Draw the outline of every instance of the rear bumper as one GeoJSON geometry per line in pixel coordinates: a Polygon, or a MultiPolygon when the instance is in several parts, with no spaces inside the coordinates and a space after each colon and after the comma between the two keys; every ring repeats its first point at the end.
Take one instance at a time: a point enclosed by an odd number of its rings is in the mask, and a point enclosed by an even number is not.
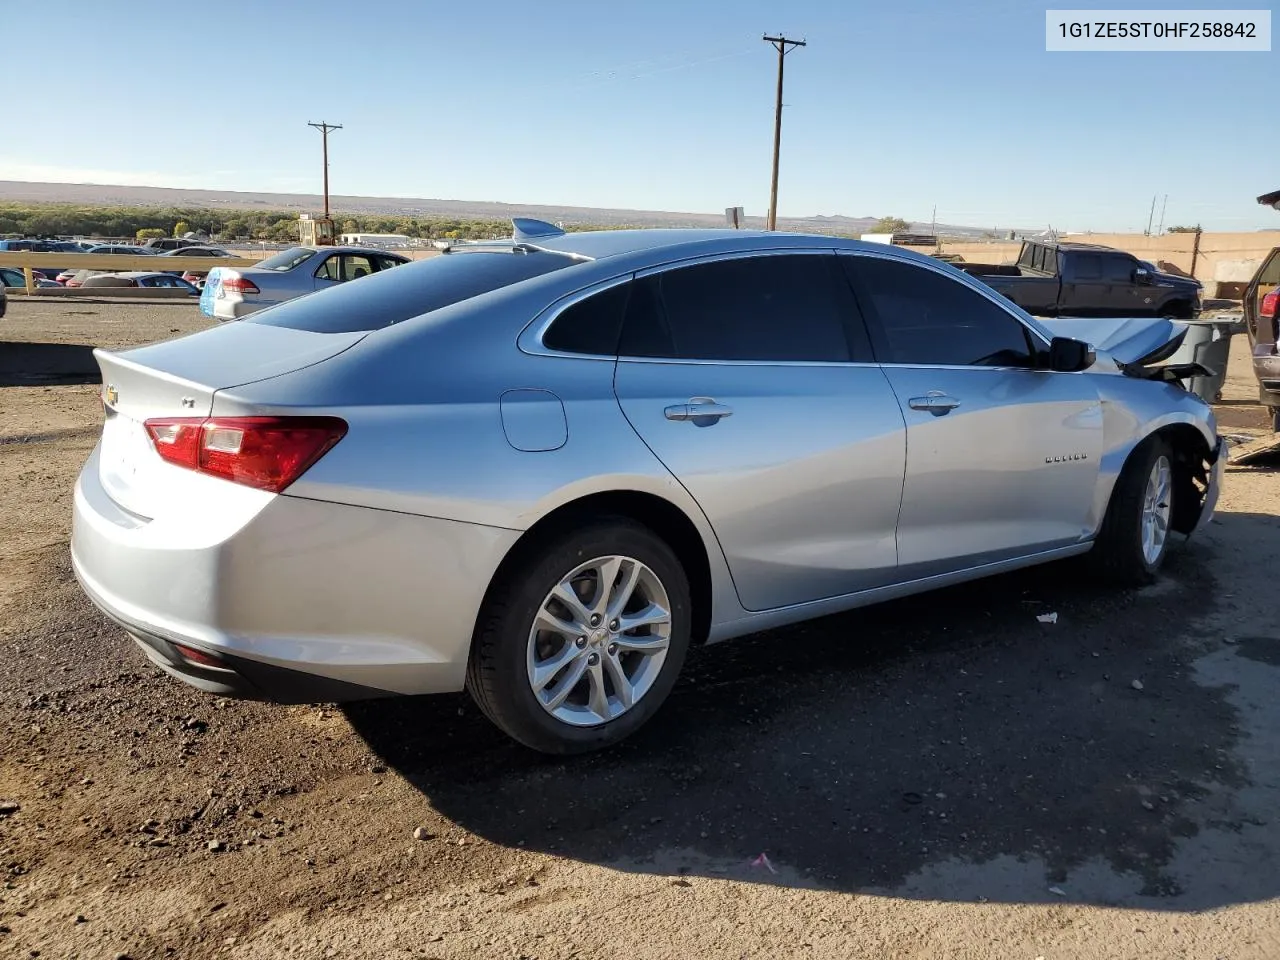
{"type": "Polygon", "coordinates": [[[114,612],[109,602],[95,594],[77,566],[76,572],[82,588],[100,610],[124,629],[151,661],[171,676],[205,692],[222,696],[289,704],[361,700],[395,695],[390,691],[339,681],[300,670],[276,666],[196,645],[189,638],[173,639],[154,633],[150,628],[126,620],[114,612]],[[218,657],[224,666],[216,667],[195,663],[183,656],[178,643],[218,657]]]}
{"type": "Polygon", "coordinates": [[[195,686],[217,693],[289,702],[327,701],[385,695],[448,692],[462,689],[476,615],[494,571],[519,534],[514,531],[285,496],[266,497],[261,506],[242,509],[215,503],[196,504],[182,520],[144,519],[122,510],[100,485],[96,450],[76,483],[71,555],[76,576],[93,602],[137,640],[160,667],[195,686]],[[175,642],[215,656],[229,665],[226,672],[193,664],[175,650],[175,642]]]}
{"type": "Polygon", "coordinates": [[[1280,356],[1274,355],[1255,355],[1253,357],[1253,368],[1260,385],[1260,401],[1265,405],[1273,407],[1280,407],[1280,356]]]}
{"type": "Polygon", "coordinates": [[[228,320],[240,319],[273,305],[279,301],[246,301],[238,297],[234,298],[215,298],[212,303],[212,311],[210,315],[217,319],[228,320]]]}

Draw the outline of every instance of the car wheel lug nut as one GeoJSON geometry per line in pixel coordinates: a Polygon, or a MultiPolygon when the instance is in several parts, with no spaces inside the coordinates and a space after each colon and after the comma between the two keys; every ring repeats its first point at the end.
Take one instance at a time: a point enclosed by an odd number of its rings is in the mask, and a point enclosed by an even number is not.
{"type": "Polygon", "coordinates": [[[592,653],[589,657],[588,661],[589,665],[594,666],[599,663],[599,655],[596,653],[592,653]]]}
{"type": "Polygon", "coordinates": [[[617,631],[620,623],[616,620],[612,620],[609,625],[610,630],[617,631]]]}
{"type": "Polygon", "coordinates": [[[576,646],[580,648],[584,647],[587,641],[585,637],[579,636],[576,641],[576,646]]]}
{"type": "Polygon", "coordinates": [[[595,626],[599,624],[601,620],[600,614],[592,614],[590,618],[590,625],[595,626]]]}
{"type": "Polygon", "coordinates": [[[616,655],[618,648],[617,644],[610,644],[608,647],[608,652],[610,656],[616,655]]]}

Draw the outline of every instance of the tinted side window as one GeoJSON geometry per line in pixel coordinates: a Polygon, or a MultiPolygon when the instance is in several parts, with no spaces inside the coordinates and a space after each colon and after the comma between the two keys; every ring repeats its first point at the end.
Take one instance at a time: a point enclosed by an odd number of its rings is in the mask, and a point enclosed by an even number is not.
{"type": "Polygon", "coordinates": [[[1093,281],[1102,279],[1102,258],[1096,254],[1078,254],[1071,258],[1076,280],[1081,281],[1093,281]]]}
{"type": "Polygon", "coordinates": [[[683,359],[713,360],[847,362],[853,359],[845,326],[860,323],[849,287],[840,274],[835,255],[796,254],[738,258],[673,269],[651,278],[656,286],[640,292],[641,298],[657,292],[658,304],[637,303],[636,318],[648,315],[650,328],[628,336],[626,354],[634,356],[672,356],[683,359]]]}
{"type": "Polygon", "coordinates": [[[842,258],[851,262],[871,320],[879,360],[885,363],[1032,367],[1033,363],[1028,337],[1022,323],[982,295],[937,272],[907,263],[865,256],[842,258]]]}
{"type": "Polygon", "coordinates": [[[597,355],[616,356],[622,322],[627,306],[631,283],[621,283],[601,292],[585,298],[570,306],[559,314],[543,337],[543,343],[548,349],[567,352],[597,355]]]}
{"type": "Polygon", "coordinates": [[[1115,283],[1128,283],[1132,278],[1133,272],[1138,265],[1136,261],[1126,257],[1116,256],[1103,258],[1104,277],[1107,281],[1115,283]]]}

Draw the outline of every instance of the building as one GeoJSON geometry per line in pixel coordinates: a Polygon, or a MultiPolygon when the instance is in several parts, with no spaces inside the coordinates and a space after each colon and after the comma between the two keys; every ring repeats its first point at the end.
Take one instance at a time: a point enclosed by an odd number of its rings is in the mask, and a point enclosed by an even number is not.
{"type": "Polygon", "coordinates": [[[372,233],[343,233],[340,237],[340,243],[344,245],[372,246],[377,247],[402,247],[411,245],[414,241],[408,235],[372,233]]]}

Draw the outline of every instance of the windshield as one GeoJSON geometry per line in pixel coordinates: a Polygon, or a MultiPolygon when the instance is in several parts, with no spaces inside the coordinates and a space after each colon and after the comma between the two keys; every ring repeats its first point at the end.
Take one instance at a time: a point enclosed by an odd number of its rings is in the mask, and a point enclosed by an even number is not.
{"type": "Polygon", "coordinates": [[[251,314],[245,321],[321,333],[344,333],[382,328],[580,262],[566,256],[543,252],[523,254],[487,253],[443,254],[375,273],[357,283],[346,283],[251,314]]]}
{"type": "Polygon", "coordinates": [[[313,256],[316,251],[306,248],[298,247],[284,250],[253,265],[257,268],[283,272],[293,269],[313,256]]]}

